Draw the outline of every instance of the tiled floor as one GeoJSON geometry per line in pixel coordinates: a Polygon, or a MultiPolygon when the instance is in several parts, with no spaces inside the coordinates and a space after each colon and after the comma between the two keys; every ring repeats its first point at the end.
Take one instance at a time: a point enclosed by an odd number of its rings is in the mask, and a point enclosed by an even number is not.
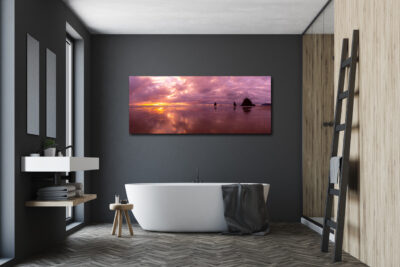
{"type": "Polygon", "coordinates": [[[111,224],[101,224],[88,226],[68,237],[64,245],[49,252],[24,261],[18,266],[327,266],[331,265],[338,266],[366,266],[344,252],[343,262],[332,264],[332,253],[320,253],[320,236],[301,224],[273,224],[269,236],[235,236],[216,234],[196,234],[147,232],[142,230],[138,226],[134,227],[135,237],[130,237],[127,229],[124,224],[123,237],[119,238],[110,235],[111,224]]]}

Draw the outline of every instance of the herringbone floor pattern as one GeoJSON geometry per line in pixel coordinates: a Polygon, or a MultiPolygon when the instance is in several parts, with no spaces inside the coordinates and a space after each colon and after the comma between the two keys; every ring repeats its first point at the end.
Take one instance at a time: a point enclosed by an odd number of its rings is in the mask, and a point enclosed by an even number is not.
{"type": "Polygon", "coordinates": [[[68,237],[64,245],[45,254],[34,257],[20,264],[19,266],[129,266],[246,266],[333,266],[365,266],[345,252],[343,262],[332,264],[331,259],[333,254],[320,252],[320,236],[300,224],[273,224],[269,236],[232,236],[216,234],[155,233],[143,231],[139,226],[134,227],[135,237],[130,237],[127,228],[123,228],[123,237],[119,238],[110,235],[111,224],[101,224],[88,226],[68,237]]]}

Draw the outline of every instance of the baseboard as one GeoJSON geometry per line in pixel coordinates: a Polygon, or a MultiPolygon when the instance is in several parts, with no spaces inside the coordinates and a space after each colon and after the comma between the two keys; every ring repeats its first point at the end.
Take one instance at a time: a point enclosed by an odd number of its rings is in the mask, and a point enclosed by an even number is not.
{"type": "MultiPolygon", "coordinates": [[[[309,218],[305,217],[301,217],[301,223],[309,228],[314,231],[321,235],[322,235],[323,229],[321,225],[309,218]]],[[[334,242],[335,240],[334,234],[332,233],[330,233],[329,238],[331,242],[334,242]]]]}
{"type": "Polygon", "coordinates": [[[72,234],[81,229],[85,226],[85,223],[83,222],[71,222],[73,223],[69,223],[66,227],[66,231],[67,235],[68,235],[72,234]]]}

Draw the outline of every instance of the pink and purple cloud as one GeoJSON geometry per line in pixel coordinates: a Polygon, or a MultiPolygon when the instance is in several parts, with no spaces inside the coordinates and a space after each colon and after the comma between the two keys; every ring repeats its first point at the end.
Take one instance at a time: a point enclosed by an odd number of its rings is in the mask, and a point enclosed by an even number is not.
{"type": "Polygon", "coordinates": [[[246,96],[255,104],[271,104],[271,76],[129,76],[129,85],[130,89],[129,96],[130,105],[144,105],[158,103],[161,105],[186,104],[211,104],[215,102],[219,104],[230,104],[234,102],[240,104],[246,96]]]}

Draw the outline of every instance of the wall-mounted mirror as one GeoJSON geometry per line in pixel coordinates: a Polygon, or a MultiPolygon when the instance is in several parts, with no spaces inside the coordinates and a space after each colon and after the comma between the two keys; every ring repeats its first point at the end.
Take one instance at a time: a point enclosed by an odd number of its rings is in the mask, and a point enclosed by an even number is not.
{"type": "Polygon", "coordinates": [[[27,134],[39,135],[40,122],[39,119],[40,116],[39,111],[40,100],[39,91],[39,42],[28,34],[27,37],[27,134]]]}
{"type": "Polygon", "coordinates": [[[56,56],[51,50],[47,49],[46,52],[46,133],[47,137],[56,138],[56,80],[57,82],[56,75],[56,56]]]}

